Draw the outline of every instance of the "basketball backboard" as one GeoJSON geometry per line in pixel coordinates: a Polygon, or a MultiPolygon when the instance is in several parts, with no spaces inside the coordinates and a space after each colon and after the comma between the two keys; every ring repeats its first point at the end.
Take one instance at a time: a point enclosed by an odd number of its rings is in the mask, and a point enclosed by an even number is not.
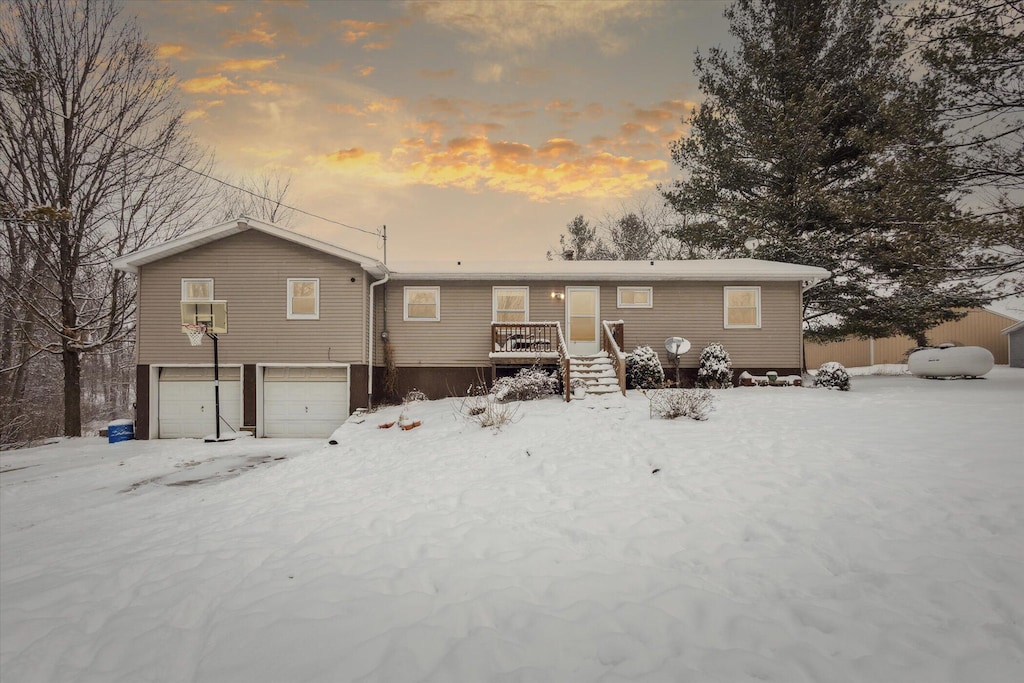
{"type": "Polygon", "coordinates": [[[223,334],[228,332],[227,304],[226,300],[208,300],[206,301],[181,301],[181,317],[182,333],[188,333],[184,325],[193,324],[202,324],[206,325],[208,333],[223,334]]]}

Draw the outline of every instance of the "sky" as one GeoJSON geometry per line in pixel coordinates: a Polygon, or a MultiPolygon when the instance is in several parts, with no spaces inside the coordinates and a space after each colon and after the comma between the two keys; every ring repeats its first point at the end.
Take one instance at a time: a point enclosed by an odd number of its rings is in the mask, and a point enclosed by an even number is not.
{"type": "MultiPolygon", "coordinates": [[[[300,208],[372,232],[387,224],[388,260],[543,259],[575,214],[597,219],[642,202],[661,204],[657,186],[676,177],[668,143],[686,133],[683,119],[701,98],[693,73],[694,51],[729,43],[723,2],[661,2],[649,0],[549,0],[542,2],[437,1],[373,2],[161,2],[153,0],[126,3],[162,60],[174,71],[194,138],[216,154],[218,175],[229,179],[274,172],[292,179],[288,202],[300,208]]],[[[297,230],[381,259],[380,239],[297,214],[290,224],[297,230]]]]}

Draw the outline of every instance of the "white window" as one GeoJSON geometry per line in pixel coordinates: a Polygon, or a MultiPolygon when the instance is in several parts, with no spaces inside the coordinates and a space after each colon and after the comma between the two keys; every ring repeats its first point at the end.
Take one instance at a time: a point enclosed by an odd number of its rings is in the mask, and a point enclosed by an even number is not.
{"type": "Polygon", "coordinates": [[[760,299],[761,287],[724,287],[724,328],[761,328],[761,304],[760,299]]]}
{"type": "Polygon", "coordinates": [[[181,301],[212,301],[214,298],[214,280],[211,278],[183,278],[181,281],[181,301]]]}
{"type": "Polygon", "coordinates": [[[440,287],[404,287],[404,321],[440,321],[440,287]]]}
{"type": "Polygon", "coordinates": [[[492,322],[527,322],[529,318],[529,287],[493,287],[492,322]]]}
{"type": "Polygon", "coordinates": [[[288,278],[287,283],[287,319],[319,319],[319,278],[288,278]]]}
{"type": "Polygon", "coordinates": [[[617,308],[652,308],[653,304],[652,287],[617,287],[617,308]]]}

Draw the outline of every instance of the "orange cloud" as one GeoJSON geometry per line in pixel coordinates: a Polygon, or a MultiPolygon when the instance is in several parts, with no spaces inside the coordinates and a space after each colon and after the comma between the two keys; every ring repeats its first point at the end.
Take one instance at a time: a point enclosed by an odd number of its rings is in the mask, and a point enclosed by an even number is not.
{"type": "Polygon", "coordinates": [[[366,114],[354,105],[348,104],[331,104],[327,107],[332,111],[336,113],[357,116],[363,116],[366,114]]]}
{"type": "Polygon", "coordinates": [[[360,66],[356,67],[356,71],[359,75],[363,77],[367,77],[372,74],[375,70],[375,66],[360,66]]]}
{"type": "Polygon", "coordinates": [[[585,147],[568,138],[552,138],[537,149],[518,141],[491,141],[485,135],[454,137],[442,143],[423,137],[407,137],[392,146],[387,157],[359,146],[340,150],[311,161],[329,171],[359,173],[361,178],[397,185],[413,184],[457,188],[470,192],[489,190],[523,195],[534,202],[571,197],[626,197],[638,191],[650,189],[666,172],[668,165],[665,160],[639,158],[635,155],[619,154],[585,147]]]}
{"type": "Polygon", "coordinates": [[[371,101],[366,104],[364,111],[371,113],[392,113],[398,110],[405,102],[402,98],[397,97],[393,98],[383,98],[371,101]]]}
{"type": "Polygon", "coordinates": [[[249,43],[254,43],[268,45],[273,45],[277,34],[269,31],[264,28],[255,27],[244,31],[227,30],[221,34],[226,38],[224,46],[229,47],[249,43]]]}
{"type": "Polygon", "coordinates": [[[359,166],[372,166],[378,164],[380,160],[380,155],[375,152],[367,152],[361,147],[354,147],[352,148],[339,150],[333,154],[327,155],[327,159],[332,167],[339,168],[351,168],[359,166]]]}
{"type": "Polygon", "coordinates": [[[554,159],[561,157],[572,157],[577,155],[582,151],[582,147],[574,141],[563,138],[554,138],[549,140],[537,150],[538,156],[554,159]]]}
{"type": "Polygon", "coordinates": [[[186,92],[196,94],[219,94],[223,95],[230,94],[243,94],[247,91],[236,84],[228,78],[219,73],[212,76],[198,77],[186,80],[179,85],[186,92]]]}
{"type": "Polygon", "coordinates": [[[193,121],[208,118],[208,111],[213,108],[224,105],[224,100],[214,100],[206,101],[200,100],[195,103],[195,106],[184,114],[184,121],[193,121]]]}
{"type": "Polygon", "coordinates": [[[252,24],[247,29],[239,31],[235,30],[228,30],[221,33],[226,39],[224,45],[228,47],[242,44],[253,43],[267,45],[273,45],[277,36],[277,32],[273,30],[271,23],[263,18],[262,12],[256,12],[246,23],[252,24]]]}
{"type": "Polygon", "coordinates": [[[262,95],[276,95],[282,93],[286,87],[282,84],[271,81],[265,81],[249,80],[245,83],[255,92],[262,95]]]}
{"type": "Polygon", "coordinates": [[[174,44],[160,44],[156,50],[156,59],[168,59],[175,58],[180,59],[184,57],[187,50],[185,46],[174,44]]]}
{"type": "Polygon", "coordinates": [[[261,71],[266,68],[276,64],[278,60],[275,58],[264,58],[262,59],[237,59],[227,60],[215,66],[203,70],[205,71],[261,71]]]}
{"type": "Polygon", "coordinates": [[[366,43],[362,45],[362,49],[367,50],[384,50],[390,48],[392,44],[389,40],[388,42],[380,42],[366,43]]]}
{"type": "Polygon", "coordinates": [[[575,0],[571,2],[494,2],[490,0],[462,0],[458,2],[437,2],[433,0],[412,0],[408,5],[413,16],[450,30],[462,32],[465,37],[463,45],[468,50],[482,54],[490,54],[496,51],[511,52],[531,52],[550,44],[580,35],[596,43],[606,54],[622,51],[626,39],[616,30],[619,24],[647,21],[664,3],[603,0],[575,0]]]}
{"type": "Polygon", "coordinates": [[[356,42],[371,35],[371,34],[384,32],[389,30],[389,26],[383,23],[366,21],[352,20],[343,20],[336,23],[344,30],[342,38],[346,42],[356,42]]]}

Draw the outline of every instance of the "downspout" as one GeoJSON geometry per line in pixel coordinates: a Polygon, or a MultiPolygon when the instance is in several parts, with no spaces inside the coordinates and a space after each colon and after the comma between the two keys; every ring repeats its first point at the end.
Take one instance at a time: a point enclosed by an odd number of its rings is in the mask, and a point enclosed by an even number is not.
{"type": "Polygon", "coordinates": [[[368,366],[368,406],[372,409],[373,375],[374,368],[373,365],[375,340],[376,336],[374,316],[375,296],[374,288],[387,283],[390,277],[390,273],[386,269],[384,276],[381,280],[371,283],[370,288],[369,327],[368,366]]]}

